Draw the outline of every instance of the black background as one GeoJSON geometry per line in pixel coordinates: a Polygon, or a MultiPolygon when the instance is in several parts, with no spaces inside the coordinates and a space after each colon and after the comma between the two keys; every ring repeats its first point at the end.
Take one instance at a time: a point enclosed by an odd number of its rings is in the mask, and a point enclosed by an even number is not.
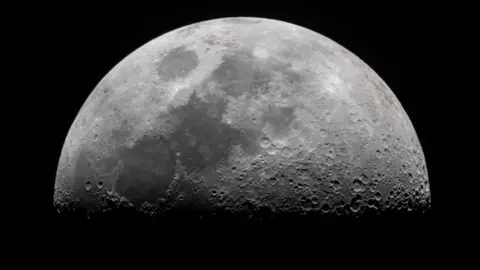
{"type": "Polygon", "coordinates": [[[432,66],[429,55],[432,51],[430,40],[435,34],[433,18],[428,16],[430,13],[416,6],[389,5],[381,6],[327,6],[323,4],[317,5],[295,5],[278,3],[274,6],[259,5],[242,7],[215,3],[190,4],[186,3],[171,6],[133,8],[127,12],[100,11],[96,12],[89,8],[67,7],[58,12],[53,12],[48,19],[50,35],[45,42],[49,51],[49,64],[56,68],[50,72],[49,79],[56,82],[49,85],[47,104],[49,114],[48,137],[48,153],[45,159],[45,173],[42,177],[38,191],[40,195],[36,205],[39,218],[46,220],[47,224],[56,222],[56,217],[53,207],[53,189],[59,157],[67,133],[82,104],[96,85],[109,70],[131,52],[151,40],[167,32],[188,24],[210,19],[233,16],[246,16],[265,17],[287,21],[316,31],[334,40],[358,56],[376,71],[390,87],[400,101],[414,125],[425,154],[432,193],[432,210],[428,216],[420,221],[430,224],[444,223],[455,219],[448,193],[449,188],[447,184],[448,176],[441,168],[440,162],[442,158],[435,129],[437,111],[434,109],[435,95],[439,93],[439,89],[434,89],[425,82],[426,72],[432,66]]]}

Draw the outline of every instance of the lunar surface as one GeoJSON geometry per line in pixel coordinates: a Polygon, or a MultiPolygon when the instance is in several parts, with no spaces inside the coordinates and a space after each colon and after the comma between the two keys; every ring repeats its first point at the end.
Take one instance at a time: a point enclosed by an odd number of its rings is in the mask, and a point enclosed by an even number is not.
{"type": "Polygon", "coordinates": [[[210,20],[179,28],[150,41],[127,56],[105,75],[83,104],[67,135],[60,157],[55,183],[54,204],[59,213],[81,213],[86,217],[111,213],[133,214],[144,217],[161,218],[186,215],[200,219],[220,213],[252,219],[259,217],[265,219],[283,215],[307,215],[313,217],[379,215],[400,212],[423,212],[430,208],[430,191],[424,154],[411,121],[396,97],[383,80],[364,62],[342,46],[322,35],[294,24],[270,19],[240,17],[210,20]]]}

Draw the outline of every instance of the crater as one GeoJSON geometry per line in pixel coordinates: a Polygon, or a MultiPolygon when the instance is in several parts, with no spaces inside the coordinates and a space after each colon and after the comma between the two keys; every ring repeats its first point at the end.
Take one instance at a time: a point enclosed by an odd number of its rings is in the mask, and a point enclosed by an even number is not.
{"type": "Polygon", "coordinates": [[[91,161],[93,157],[92,153],[88,149],[82,148],[79,152],[75,165],[74,178],[75,176],[74,188],[81,199],[86,199],[88,195],[84,192],[86,187],[87,181],[91,181],[92,178],[96,178],[96,173],[95,173],[93,165],[91,161]]]}

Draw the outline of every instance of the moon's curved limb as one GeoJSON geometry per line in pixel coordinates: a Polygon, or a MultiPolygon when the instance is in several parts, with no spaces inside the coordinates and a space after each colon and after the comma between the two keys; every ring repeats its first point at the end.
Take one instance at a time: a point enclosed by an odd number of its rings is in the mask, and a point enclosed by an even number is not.
{"type": "Polygon", "coordinates": [[[429,206],[430,193],[424,156],[411,122],[395,96],[379,76],[360,59],[332,40],[302,27],[276,20],[255,18],[224,18],[191,25],[170,32],[149,42],[126,57],[102,79],[82,107],[67,136],[59,163],[55,188],[55,203],[59,210],[77,204],[91,212],[111,208],[112,203],[151,213],[159,213],[185,206],[204,209],[220,207],[239,212],[248,202],[282,212],[314,211],[358,214],[368,209],[376,211],[400,207],[423,209],[429,206]]]}

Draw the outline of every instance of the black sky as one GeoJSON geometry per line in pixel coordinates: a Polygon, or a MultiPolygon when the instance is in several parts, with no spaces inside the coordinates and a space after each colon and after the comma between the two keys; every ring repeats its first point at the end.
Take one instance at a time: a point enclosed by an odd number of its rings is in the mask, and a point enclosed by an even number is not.
{"type": "Polygon", "coordinates": [[[80,11],[72,7],[57,13],[48,19],[53,33],[52,38],[46,41],[53,53],[49,65],[56,67],[51,76],[56,82],[49,92],[49,151],[46,159],[46,172],[42,177],[38,215],[50,216],[52,210],[53,190],[56,168],[65,137],[79,109],[89,94],[106,73],[116,64],[131,52],[152,39],[166,32],[188,24],[210,19],[231,16],[251,16],[272,18],[287,21],[316,31],[334,40],[358,56],[376,71],[391,88],[407,112],[417,132],[425,154],[430,177],[433,202],[433,217],[443,216],[450,210],[446,194],[448,187],[445,181],[446,175],[442,173],[439,163],[441,157],[435,145],[433,98],[436,89],[426,87],[422,80],[424,71],[428,69],[430,28],[432,23],[426,13],[413,6],[378,6],[374,8],[363,6],[347,7],[343,6],[307,5],[295,8],[291,5],[279,4],[273,6],[239,7],[224,7],[212,4],[190,6],[186,3],[182,3],[175,7],[170,6],[159,12],[158,8],[145,7],[128,13],[116,14],[105,12],[93,12],[88,9],[80,11]]]}

